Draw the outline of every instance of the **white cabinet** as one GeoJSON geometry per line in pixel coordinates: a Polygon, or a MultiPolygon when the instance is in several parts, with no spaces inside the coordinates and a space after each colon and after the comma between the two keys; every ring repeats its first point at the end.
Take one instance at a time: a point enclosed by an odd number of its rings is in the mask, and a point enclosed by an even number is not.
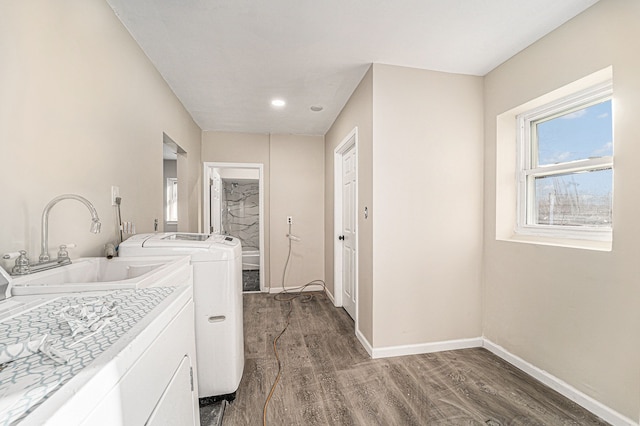
{"type": "Polygon", "coordinates": [[[197,385],[195,371],[193,390],[191,383],[191,369],[195,369],[194,307],[191,301],[173,319],[120,379],[96,408],[81,424],[88,425],[142,425],[155,416],[155,424],[180,425],[199,425],[199,415],[197,385]],[[176,403],[186,414],[171,413],[180,416],[180,420],[176,422],[166,422],[162,415],[169,410],[175,401],[162,401],[171,391],[176,399],[179,394],[180,402],[176,403]],[[190,406],[185,410],[186,405],[190,406]]]}
{"type": "Polygon", "coordinates": [[[193,377],[190,359],[185,356],[177,369],[146,424],[149,426],[160,426],[189,425],[196,424],[196,419],[194,415],[193,402],[191,398],[193,377]]]}
{"type": "Polygon", "coordinates": [[[24,424],[69,425],[199,425],[198,391],[194,323],[194,309],[192,285],[178,287],[153,311],[147,315],[111,347],[65,384],[24,419],[24,424]]]}

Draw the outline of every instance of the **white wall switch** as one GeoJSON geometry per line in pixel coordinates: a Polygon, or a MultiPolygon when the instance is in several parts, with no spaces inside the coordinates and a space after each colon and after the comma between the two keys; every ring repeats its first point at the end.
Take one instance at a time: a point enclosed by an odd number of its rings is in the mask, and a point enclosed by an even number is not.
{"type": "Polygon", "coordinates": [[[119,197],[119,187],[117,186],[111,186],[111,205],[114,206],[116,205],[116,197],[119,197]]]}

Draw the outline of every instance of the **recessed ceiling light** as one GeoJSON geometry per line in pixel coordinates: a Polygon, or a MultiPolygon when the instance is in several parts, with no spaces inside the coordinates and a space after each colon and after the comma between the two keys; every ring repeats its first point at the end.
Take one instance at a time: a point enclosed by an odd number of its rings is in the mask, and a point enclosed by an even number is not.
{"type": "Polygon", "coordinates": [[[310,110],[314,112],[319,112],[323,110],[323,107],[319,105],[314,105],[310,107],[310,110]]]}
{"type": "Polygon", "coordinates": [[[280,99],[274,99],[271,101],[271,105],[275,107],[284,107],[286,103],[284,100],[280,99]]]}

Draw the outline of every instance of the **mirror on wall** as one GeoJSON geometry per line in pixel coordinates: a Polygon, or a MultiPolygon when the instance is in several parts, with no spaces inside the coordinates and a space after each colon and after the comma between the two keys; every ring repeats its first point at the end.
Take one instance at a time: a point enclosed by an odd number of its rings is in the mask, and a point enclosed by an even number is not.
{"type": "Polygon", "coordinates": [[[184,155],[186,152],[169,137],[163,133],[163,232],[174,232],[178,230],[178,223],[179,219],[178,210],[179,189],[178,180],[178,155],[184,155]]]}

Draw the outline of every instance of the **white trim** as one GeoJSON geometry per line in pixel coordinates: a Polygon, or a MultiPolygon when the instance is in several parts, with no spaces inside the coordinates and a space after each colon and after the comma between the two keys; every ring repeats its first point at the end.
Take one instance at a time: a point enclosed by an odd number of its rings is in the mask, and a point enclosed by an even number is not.
{"type": "Polygon", "coordinates": [[[334,230],[333,234],[334,246],[334,306],[343,307],[342,294],[342,252],[338,237],[342,228],[342,155],[353,146],[355,154],[355,173],[356,177],[355,204],[356,219],[355,224],[356,243],[355,276],[355,284],[354,282],[356,304],[355,308],[356,312],[354,320],[356,333],[359,329],[358,315],[359,311],[359,266],[358,268],[359,247],[358,212],[359,206],[358,201],[359,197],[358,160],[358,127],[354,127],[346,136],[334,150],[334,230]]]}
{"type": "Polygon", "coordinates": [[[210,171],[210,163],[204,162],[203,165],[203,183],[202,187],[203,195],[203,233],[209,234],[211,230],[210,209],[210,200],[211,196],[210,191],[210,185],[209,183],[212,178],[210,171]]]}
{"type": "Polygon", "coordinates": [[[165,224],[175,224],[177,227],[178,221],[178,177],[166,177],[165,180],[165,211],[164,215],[165,219],[165,224]],[[171,210],[170,205],[175,203],[175,215],[176,219],[169,219],[171,210]]]}
{"type": "Polygon", "coordinates": [[[535,379],[558,392],[564,396],[606,421],[614,425],[632,425],[637,426],[637,423],[578,390],[564,381],[522,359],[487,339],[483,338],[483,346],[488,350],[502,359],[523,371],[535,379]]]}
{"type": "Polygon", "coordinates": [[[334,296],[330,293],[326,287],[324,289],[325,296],[326,295],[334,306],[335,306],[335,301],[334,296]]]}
{"type": "MultiPolygon", "coordinates": [[[[321,284],[312,284],[302,289],[299,287],[285,287],[286,293],[291,293],[310,292],[325,291],[325,287],[321,284]]],[[[268,293],[273,294],[284,293],[283,289],[280,285],[276,287],[271,287],[268,289],[268,293]]]]}
{"type": "Polygon", "coordinates": [[[360,342],[371,358],[375,358],[373,356],[374,350],[372,346],[366,338],[360,331],[360,330],[356,328],[356,333],[355,331],[356,336],[360,342]]]}
{"type": "Polygon", "coordinates": [[[477,337],[475,338],[471,338],[434,342],[418,344],[392,346],[376,348],[372,348],[372,358],[383,358],[410,355],[422,354],[446,351],[462,349],[474,348],[483,346],[483,341],[482,337],[477,337]]]}
{"type": "Polygon", "coordinates": [[[260,163],[238,163],[216,162],[204,162],[203,196],[203,206],[204,212],[203,223],[205,233],[209,234],[211,229],[210,212],[210,192],[208,183],[211,176],[210,171],[215,168],[226,168],[257,169],[259,173],[259,236],[260,266],[260,292],[266,292],[265,255],[265,234],[264,230],[265,226],[264,197],[264,164],[260,163]]]}
{"type": "Polygon", "coordinates": [[[556,99],[534,108],[520,115],[528,122],[538,121],[538,120],[557,116],[561,116],[572,110],[578,110],[592,105],[611,97],[613,93],[613,82],[610,76],[607,80],[562,97],[556,99]]]}
{"type": "Polygon", "coordinates": [[[550,119],[561,116],[573,111],[590,107],[597,103],[612,99],[613,93],[613,84],[611,77],[606,81],[550,101],[516,115],[517,136],[516,153],[517,160],[516,205],[516,213],[515,234],[549,237],[592,240],[597,241],[612,241],[612,227],[543,225],[532,223],[535,213],[535,198],[533,180],[535,178],[600,170],[613,170],[613,156],[590,158],[554,164],[538,165],[534,153],[537,149],[536,137],[532,136],[532,123],[545,119],[550,119]]]}

